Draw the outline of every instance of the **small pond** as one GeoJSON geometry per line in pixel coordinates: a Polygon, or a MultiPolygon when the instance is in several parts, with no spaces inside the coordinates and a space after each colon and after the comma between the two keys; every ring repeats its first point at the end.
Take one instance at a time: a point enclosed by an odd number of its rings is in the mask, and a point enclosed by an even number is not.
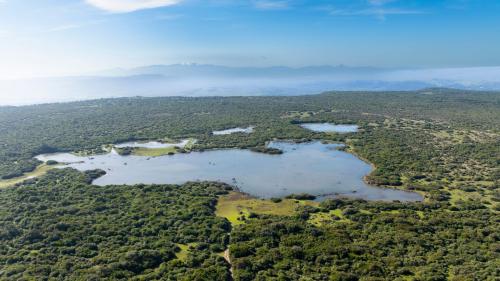
{"type": "Polygon", "coordinates": [[[325,123],[302,123],[304,124],[300,124],[300,126],[306,129],[316,132],[325,132],[330,133],[328,132],[341,133],[348,133],[357,132],[358,130],[358,125],[339,124],[325,123]]]}
{"type": "Polygon", "coordinates": [[[140,183],[151,184],[180,184],[185,182],[198,180],[221,181],[237,186],[241,191],[263,198],[281,197],[294,193],[306,193],[328,197],[352,197],[370,200],[384,200],[417,201],[423,199],[419,194],[397,190],[374,187],[367,184],[361,179],[371,171],[371,166],[349,153],[338,150],[341,145],[337,144],[323,144],[319,142],[302,143],[298,144],[289,142],[271,142],[268,146],[284,150],[282,155],[272,155],[237,149],[214,150],[149,158],[141,156],[122,156],[113,151],[107,154],[90,157],[82,157],[67,153],[52,154],[36,156],[41,161],[54,160],[63,163],[71,163],[67,166],[80,170],[100,169],[105,170],[107,174],[95,180],[94,184],[100,185],[119,184],[136,184],[140,183]]]}
{"type": "Polygon", "coordinates": [[[250,127],[244,128],[236,127],[238,128],[225,129],[227,130],[213,131],[212,134],[215,135],[227,135],[235,133],[244,133],[249,134],[253,132],[254,127],[250,127]]]}

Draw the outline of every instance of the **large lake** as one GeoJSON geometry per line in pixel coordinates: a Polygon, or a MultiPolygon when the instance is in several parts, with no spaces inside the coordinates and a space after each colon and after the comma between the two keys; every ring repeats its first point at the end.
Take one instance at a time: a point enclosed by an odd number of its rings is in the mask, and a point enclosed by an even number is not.
{"type": "Polygon", "coordinates": [[[215,150],[150,158],[141,156],[120,156],[114,152],[104,155],[99,155],[91,157],[82,157],[66,153],[43,155],[36,157],[42,161],[53,160],[66,163],[70,166],[79,170],[102,169],[108,173],[93,182],[98,185],[121,184],[154,183],[158,184],[167,183],[179,184],[188,181],[202,180],[221,181],[236,185],[242,191],[261,198],[281,197],[294,193],[307,193],[329,197],[337,197],[341,196],[361,198],[369,200],[384,200],[417,201],[423,199],[419,194],[410,192],[375,187],[365,184],[362,178],[372,170],[371,166],[351,154],[338,150],[339,144],[323,144],[319,142],[303,143],[299,144],[287,142],[272,142],[268,146],[284,150],[282,155],[271,155],[238,149],[215,150]]]}

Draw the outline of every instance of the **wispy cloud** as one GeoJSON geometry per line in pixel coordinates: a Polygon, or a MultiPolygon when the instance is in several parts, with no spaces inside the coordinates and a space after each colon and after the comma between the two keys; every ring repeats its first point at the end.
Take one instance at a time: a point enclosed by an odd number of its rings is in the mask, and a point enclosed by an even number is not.
{"type": "Polygon", "coordinates": [[[184,0],[84,0],[89,4],[100,9],[110,12],[117,13],[124,13],[131,12],[139,10],[156,8],[175,5],[180,3],[184,0]]]}
{"type": "Polygon", "coordinates": [[[380,19],[384,19],[388,15],[403,15],[418,14],[422,14],[422,11],[406,9],[396,8],[369,8],[365,9],[355,10],[333,9],[329,10],[330,15],[347,16],[374,16],[380,19]]]}
{"type": "Polygon", "coordinates": [[[327,11],[330,15],[337,16],[370,16],[380,20],[385,20],[387,16],[392,15],[411,15],[422,14],[425,12],[420,10],[414,9],[410,9],[399,6],[391,5],[393,3],[397,2],[397,0],[367,0],[364,5],[351,6],[346,8],[344,7],[341,8],[332,6],[322,7],[322,9],[327,11]]]}
{"type": "Polygon", "coordinates": [[[104,20],[92,20],[94,21],[90,21],[81,23],[70,23],[57,26],[46,29],[45,32],[56,32],[69,30],[82,28],[88,26],[95,25],[104,22],[104,20]]]}
{"type": "Polygon", "coordinates": [[[290,7],[290,5],[289,1],[282,1],[264,0],[256,0],[258,1],[254,1],[254,5],[257,9],[268,10],[277,10],[286,9],[290,7]]]}

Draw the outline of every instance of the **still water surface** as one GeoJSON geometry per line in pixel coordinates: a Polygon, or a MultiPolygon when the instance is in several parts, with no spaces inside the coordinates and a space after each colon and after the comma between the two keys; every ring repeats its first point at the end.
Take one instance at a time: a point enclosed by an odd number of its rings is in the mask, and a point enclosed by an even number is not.
{"type": "Polygon", "coordinates": [[[281,149],[285,152],[280,155],[271,155],[238,149],[214,150],[150,158],[141,156],[120,156],[114,152],[104,155],[99,155],[91,157],[81,157],[66,153],[37,156],[42,161],[52,160],[69,163],[68,166],[81,170],[100,169],[106,170],[107,174],[95,180],[94,184],[100,185],[119,184],[155,183],[159,184],[168,183],[179,184],[188,181],[202,180],[221,181],[235,185],[242,191],[261,198],[280,197],[295,193],[307,193],[329,197],[345,196],[373,200],[387,200],[413,201],[422,200],[421,196],[416,193],[374,187],[367,184],[361,179],[371,171],[371,166],[349,153],[337,150],[342,145],[336,144],[323,144],[319,142],[302,143],[278,142],[271,142],[268,146],[281,149]]]}
{"type": "Polygon", "coordinates": [[[304,123],[300,125],[300,126],[306,129],[317,132],[327,132],[344,133],[348,133],[357,132],[358,130],[358,126],[356,125],[337,124],[327,123],[304,123]]]}

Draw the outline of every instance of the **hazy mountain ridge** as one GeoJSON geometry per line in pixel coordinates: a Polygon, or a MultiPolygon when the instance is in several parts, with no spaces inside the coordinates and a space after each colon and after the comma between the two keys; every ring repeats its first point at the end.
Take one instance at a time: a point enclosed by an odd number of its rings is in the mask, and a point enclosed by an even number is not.
{"type": "Polygon", "coordinates": [[[281,66],[271,67],[233,67],[214,65],[186,64],[177,64],[173,65],[154,65],[128,69],[112,69],[85,76],[0,80],[0,92],[7,94],[0,105],[15,105],[115,97],[140,96],[210,96],[217,95],[224,96],[247,95],[290,95],[313,94],[330,90],[344,90],[348,91],[359,90],[383,91],[388,90],[415,90],[433,87],[442,87],[473,90],[500,90],[500,67],[454,68],[432,69],[385,69],[369,67],[329,66],[313,66],[294,68],[281,66]]]}

